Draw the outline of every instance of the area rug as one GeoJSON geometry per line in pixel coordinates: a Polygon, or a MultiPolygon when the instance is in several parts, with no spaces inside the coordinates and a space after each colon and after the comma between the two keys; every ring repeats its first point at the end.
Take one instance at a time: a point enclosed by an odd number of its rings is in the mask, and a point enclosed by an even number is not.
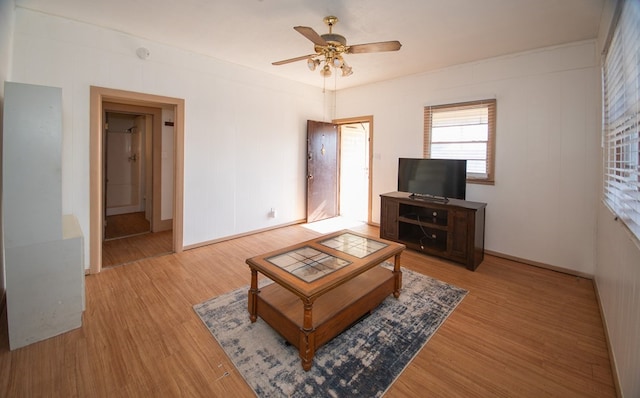
{"type": "Polygon", "coordinates": [[[311,370],[306,373],[302,368],[297,349],[289,344],[276,332],[260,318],[254,323],[250,322],[247,307],[248,286],[208,300],[193,307],[196,312],[258,397],[381,397],[466,295],[468,291],[403,268],[403,284],[400,297],[396,299],[391,295],[369,315],[317,350],[311,370]]]}

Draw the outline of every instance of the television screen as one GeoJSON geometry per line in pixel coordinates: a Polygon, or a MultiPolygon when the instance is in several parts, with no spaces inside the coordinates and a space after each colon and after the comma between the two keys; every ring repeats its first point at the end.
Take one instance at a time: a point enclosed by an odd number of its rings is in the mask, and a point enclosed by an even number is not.
{"type": "Polygon", "coordinates": [[[433,196],[439,198],[446,198],[465,199],[466,189],[466,160],[440,159],[406,158],[400,158],[398,169],[398,191],[410,193],[421,196],[433,196]]]}

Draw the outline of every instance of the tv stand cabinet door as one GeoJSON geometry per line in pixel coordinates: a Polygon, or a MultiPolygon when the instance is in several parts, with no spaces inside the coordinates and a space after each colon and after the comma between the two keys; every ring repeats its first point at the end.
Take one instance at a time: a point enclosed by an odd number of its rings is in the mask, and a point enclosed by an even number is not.
{"type": "Polygon", "coordinates": [[[399,201],[381,197],[381,210],[380,233],[380,237],[383,239],[398,241],[398,221],[399,201]]]}
{"type": "Polygon", "coordinates": [[[458,210],[454,211],[450,211],[450,220],[452,229],[451,250],[451,255],[461,262],[467,263],[468,251],[468,236],[469,238],[468,229],[470,218],[468,212],[458,210]]]}

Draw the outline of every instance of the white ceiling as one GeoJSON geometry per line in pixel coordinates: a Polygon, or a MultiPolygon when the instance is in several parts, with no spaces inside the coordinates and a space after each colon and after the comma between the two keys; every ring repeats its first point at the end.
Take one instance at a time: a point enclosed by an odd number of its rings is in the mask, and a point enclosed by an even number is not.
{"type": "MultiPolygon", "coordinates": [[[[271,62],[313,53],[313,44],[292,28],[299,25],[312,27],[319,34],[328,33],[323,17],[334,14],[340,19],[333,31],[346,36],[349,45],[398,39],[402,44],[401,51],[369,54],[352,54],[345,57],[355,73],[350,77],[327,78],[326,87],[340,89],[437,69],[452,65],[533,49],[595,38],[598,33],[600,18],[605,0],[290,0],[15,0],[16,6],[105,27],[146,39],[199,53],[289,79],[320,87],[324,85],[318,71],[310,72],[304,61],[273,67],[271,62]]],[[[151,61],[154,55],[153,45],[149,45],[151,61]]]]}

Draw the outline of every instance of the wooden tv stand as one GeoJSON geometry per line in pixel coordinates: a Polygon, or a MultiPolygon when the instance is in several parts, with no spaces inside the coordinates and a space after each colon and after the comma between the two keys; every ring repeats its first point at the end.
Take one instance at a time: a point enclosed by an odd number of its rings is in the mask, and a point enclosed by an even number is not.
{"type": "Polygon", "coordinates": [[[446,202],[413,196],[409,193],[401,192],[392,192],[381,195],[380,237],[384,239],[404,243],[406,247],[423,253],[440,257],[463,264],[470,270],[475,270],[484,258],[484,229],[486,203],[472,202],[463,200],[451,199],[446,202]]]}

